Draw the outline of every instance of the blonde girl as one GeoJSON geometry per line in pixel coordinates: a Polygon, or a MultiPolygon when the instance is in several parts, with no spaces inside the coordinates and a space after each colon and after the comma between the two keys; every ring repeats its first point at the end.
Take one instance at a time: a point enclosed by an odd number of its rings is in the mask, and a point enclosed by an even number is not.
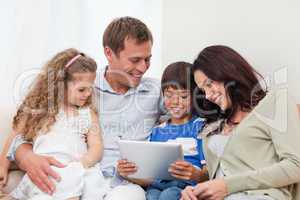
{"type": "MultiPolygon", "coordinates": [[[[13,121],[13,129],[16,137],[22,137],[26,140],[32,142],[34,153],[45,156],[50,156],[64,165],[62,168],[54,167],[51,168],[60,175],[61,180],[55,183],[56,191],[52,194],[48,194],[41,191],[30,179],[30,175],[26,174],[16,188],[11,192],[11,196],[17,199],[23,200],[28,199],[86,199],[101,199],[102,195],[103,177],[97,163],[101,160],[103,150],[102,139],[100,131],[98,117],[96,111],[92,105],[93,95],[93,85],[96,75],[97,65],[93,59],[75,49],[68,49],[57,54],[43,67],[42,71],[38,76],[28,94],[18,109],[13,121]]],[[[9,161],[4,158],[12,139],[7,142],[2,154],[0,167],[3,179],[1,179],[7,181],[7,173],[9,165],[9,161]]]]}

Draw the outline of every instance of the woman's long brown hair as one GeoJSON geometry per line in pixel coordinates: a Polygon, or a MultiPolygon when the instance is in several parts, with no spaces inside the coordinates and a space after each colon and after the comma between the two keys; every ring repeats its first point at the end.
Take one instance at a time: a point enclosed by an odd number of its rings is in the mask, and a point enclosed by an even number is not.
{"type": "Polygon", "coordinates": [[[210,46],[201,51],[197,58],[194,61],[192,69],[193,73],[198,70],[204,73],[209,79],[223,83],[226,91],[231,101],[232,106],[224,112],[215,104],[205,99],[204,91],[201,91],[196,87],[194,79],[192,82],[194,86],[195,98],[197,103],[196,107],[198,113],[210,121],[214,121],[220,118],[225,118],[229,120],[238,109],[248,112],[252,110],[266,94],[266,90],[260,85],[260,80],[264,80],[262,76],[238,53],[234,50],[226,46],[218,45],[214,46],[210,46]]]}

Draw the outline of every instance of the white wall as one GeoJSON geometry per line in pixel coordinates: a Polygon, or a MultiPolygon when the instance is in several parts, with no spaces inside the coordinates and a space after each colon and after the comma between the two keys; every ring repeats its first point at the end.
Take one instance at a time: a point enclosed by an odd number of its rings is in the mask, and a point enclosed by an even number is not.
{"type": "MultiPolygon", "coordinates": [[[[152,0],[127,0],[123,1],[113,0],[109,1],[99,0],[38,0],[16,0],[6,1],[2,0],[0,14],[1,23],[0,40],[1,44],[0,53],[1,57],[0,66],[0,91],[4,91],[0,95],[1,102],[11,102],[14,97],[11,94],[15,87],[16,79],[21,83],[19,76],[27,77],[31,69],[38,69],[57,52],[66,48],[73,47],[78,48],[96,59],[100,68],[107,64],[103,53],[102,44],[102,35],[105,28],[111,20],[117,17],[129,15],[139,18],[147,24],[153,32],[155,40],[153,51],[153,58],[152,62],[154,66],[161,66],[161,52],[160,48],[161,38],[161,5],[160,1],[152,0]]],[[[151,68],[147,74],[151,76],[157,76],[155,68],[151,68]]]]}
{"type": "Polygon", "coordinates": [[[153,56],[151,69],[147,73],[148,76],[154,76],[158,77],[159,69],[161,69],[161,40],[162,6],[161,1],[151,0],[74,0],[0,0],[0,22],[1,26],[0,37],[0,122],[0,135],[7,132],[13,113],[29,85],[44,63],[56,53],[66,48],[74,47],[79,49],[96,59],[99,67],[103,67],[107,64],[103,53],[102,44],[102,35],[105,28],[112,19],[122,16],[131,16],[139,18],[147,24],[152,31],[154,36],[153,56]]]}
{"type": "Polygon", "coordinates": [[[296,0],[253,0],[249,1],[235,0],[190,0],[186,1],[178,0],[165,0],[163,7],[163,26],[162,49],[162,62],[164,67],[172,61],[184,60],[192,62],[196,56],[204,47],[214,44],[222,44],[227,45],[235,49],[240,53],[260,72],[266,76],[274,83],[285,82],[284,78],[288,77],[288,88],[300,104],[300,63],[299,59],[300,53],[300,1],[296,0]],[[287,68],[288,73],[286,74],[284,68],[287,68]],[[276,81],[273,80],[276,76],[276,81]]]}
{"type": "MultiPolygon", "coordinates": [[[[100,66],[106,65],[106,61],[102,52],[102,34],[106,26],[113,18],[126,15],[137,17],[144,21],[150,28],[154,35],[153,61],[147,75],[159,78],[165,66],[171,62],[184,60],[192,62],[201,49],[208,45],[215,44],[223,44],[231,46],[243,55],[259,71],[273,79],[275,75],[285,79],[285,67],[288,68],[287,76],[290,89],[294,95],[300,103],[299,79],[300,75],[300,62],[298,58],[300,53],[300,28],[299,24],[300,14],[300,0],[253,0],[249,1],[233,0],[190,0],[186,1],[178,0],[113,0],[109,1],[97,0],[0,0],[0,22],[1,26],[0,39],[0,124],[8,123],[6,115],[13,115],[11,109],[15,108],[22,95],[39,68],[56,52],[65,48],[72,47],[78,48],[95,58],[100,66]]],[[[3,130],[0,125],[0,134],[3,130]]]]}

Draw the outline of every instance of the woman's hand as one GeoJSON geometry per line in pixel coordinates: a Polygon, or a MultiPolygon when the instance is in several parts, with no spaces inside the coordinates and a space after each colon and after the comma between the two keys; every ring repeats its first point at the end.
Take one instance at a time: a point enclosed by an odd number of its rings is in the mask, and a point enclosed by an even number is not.
{"type": "Polygon", "coordinates": [[[181,196],[180,200],[198,200],[196,195],[194,193],[194,188],[191,186],[187,186],[183,191],[182,189],[181,196]]]}
{"type": "Polygon", "coordinates": [[[193,190],[194,195],[198,197],[198,199],[203,200],[223,200],[228,194],[228,192],[227,187],[223,179],[214,179],[216,180],[207,181],[196,185],[193,190]]]}
{"type": "Polygon", "coordinates": [[[170,172],[172,176],[178,179],[185,180],[191,180],[198,181],[201,177],[201,172],[202,170],[195,167],[190,163],[182,160],[180,160],[171,164],[168,171],[170,172]]]}
{"type": "Polygon", "coordinates": [[[118,160],[117,167],[117,171],[119,174],[121,176],[125,178],[128,176],[133,174],[137,172],[137,165],[136,167],[135,163],[129,162],[129,161],[125,159],[120,159],[122,160],[118,160]]]}

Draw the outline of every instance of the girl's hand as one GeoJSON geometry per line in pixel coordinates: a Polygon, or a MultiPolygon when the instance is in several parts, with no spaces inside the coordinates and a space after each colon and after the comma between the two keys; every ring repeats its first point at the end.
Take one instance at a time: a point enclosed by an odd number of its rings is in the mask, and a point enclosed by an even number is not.
{"type": "Polygon", "coordinates": [[[85,156],[81,157],[79,160],[75,160],[75,162],[80,162],[84,169],[88,169],[88,168],[92,167],[90,163],[91,163],[91,162],[88,157],[89,156],[85,156]]]}
{"type": "Polygon", "coordinates": [[[122,160],[118,160],[117,167],[117,171],[122,177],[126,177],[133,174],[137,172],[137,165],[136,167],[135,163],[129,162],[129,161],[125,159],[120,159],[122,160]]]}
{"type": "Polygon", "coordinates": [[[1,158],[0,161],[1,165],[0,163],[0,189],[3,189],[6,185],[8,178],[8,173],[10,161],[9,161],[5,158],[1,158]]]}
{"type": "Polygon", "coordinates": [[[8,174],[8,168],[4,167],[5,166],[0,166],[0,190],[4,188],[6,186],[8,174]]]}
{"type": "Polygon", "coordinates": [[[195,186],[193,190],[194,195],[198,197],[198,199],[203,200],[223,200],[228,194],[227,186],[226,185],[223,179],[214,179],[216,180],[207,181],[203,183],[201,183],[195,186]]]}
{"type": "Polygon", "coordinates": [[[180,160],[171,164],[168,171],[170,172],[172,176],[178,179],[185,180],[192,180],[197,181],[199,178],[201,171],[202,170],[195,167],[190,163],[182,160],[180,160]]]}

